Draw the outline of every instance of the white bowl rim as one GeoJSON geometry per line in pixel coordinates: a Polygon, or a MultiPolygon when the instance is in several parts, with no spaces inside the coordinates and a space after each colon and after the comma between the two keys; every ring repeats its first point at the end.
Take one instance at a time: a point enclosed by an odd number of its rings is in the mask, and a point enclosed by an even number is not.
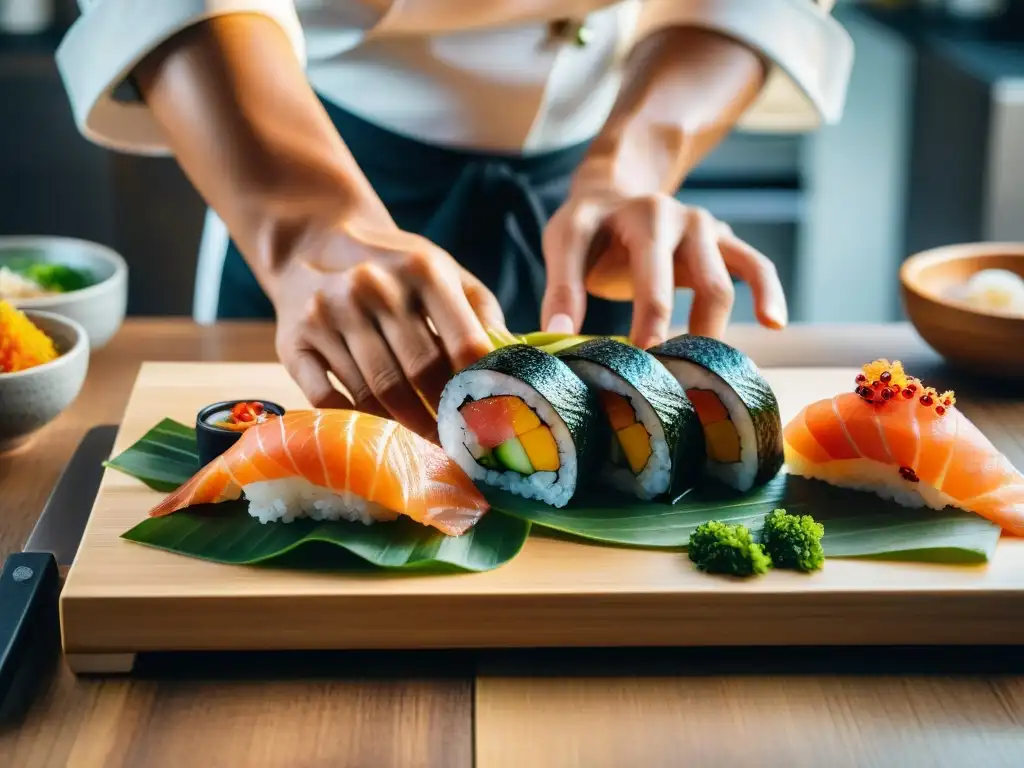
{"type": "Polygon", "coordinates": [[[22,377],[26,378],[31,375],[54,369],[64,364],[72,357],[80,354],[88,349],[88,337],[84,327],[77,322],[65,316],[46,311],[28,309],[23,311],[30,320],[34,316],[43,318],[58,325],[63,325],[75,333],[75,339],[70,349],[58,356],[55,360],[21,371],[6,373],[0,371],[0,381],[7,381],[22,377]]]}
{"type": "Polygon", "coordinates": [[[128,269],[126,260],[113,249],[102,244],[79,238],[39,235],[19,235],[17,236],[0,236],[0,251],[7,248],[29,247],[47,243],[53,244],[57,243],[84,246],[96,256],[114,266],[114,273],[106,279],[80,289],[50,296],[11,300],[19,309],[32,309],[49,305],[60,301],[62,297],[86,298],[104,291],[109,283],[116,279],[126,277],[128,269]]]}
{"type": "Polygon", "coordinates": [[[899,271],[900,280],[904,288],[925,300],[947,308],[979,316],[1014,322],[1024,322],[1024,318],[1019,314],[978,307],[923,289],[916,280],[922,271],[936,264],[959,260],[966,257],[978,257],[982,258],[1006,256],[1024,259],[1024,242],[979,241],[939,246],[913,254],[904,260],[899,271]]]}

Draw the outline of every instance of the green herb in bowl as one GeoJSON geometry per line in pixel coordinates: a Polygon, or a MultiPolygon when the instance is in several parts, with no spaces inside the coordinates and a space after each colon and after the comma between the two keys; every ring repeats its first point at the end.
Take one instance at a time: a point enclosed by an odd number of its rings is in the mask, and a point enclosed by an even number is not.
{"type": "Polygon", "coordinates": [[[44,290],[62,293],[66,293],[88,287],[91,283],[89,277],[81,271],[61,264],[49,263],[32,263],[22,270],[16,270],[29,279],[41,286],[44,290]]]}
{"type": "Polygon", "coordinates": [[[69,293],[89,287],[93,282],[91,275],[84,271],[63,264],[43,261],[37,261],[27,257],[0,262],[0,300],[14,300],[35,298],[69,293]]]}

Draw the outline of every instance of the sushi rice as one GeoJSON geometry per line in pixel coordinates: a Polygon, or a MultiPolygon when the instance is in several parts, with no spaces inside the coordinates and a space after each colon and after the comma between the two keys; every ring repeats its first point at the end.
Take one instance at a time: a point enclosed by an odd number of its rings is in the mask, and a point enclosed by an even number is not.
{"type": "Polygon", "coordinates": [[[926,507],[940,511],[948,507],[964,508],[963,504],[927,483],[920,482],[909,484],[895,473],[891,465],[862,458],[834,461],[823,464],[811,462],[795,451],[787,449],[786,461],[789,474],[822,481],[834,486],[873,493],[884,499],[888,499],[908,508],[926,507]]]}
{"type": "Polygon", "coordinates": [[[349,492],[340,495],[326,488],[315,485],[300,477],[280,479],[250,483],[241,490],[249,503],[248,510],[250,515],[265,524],[271,522],[289,523],[305,517],[320,521],[343,520],[362,523],[366,525],[397,520],[400,515],[379,504],[368,501],[349,492]]]}
{"type": "Polygon", "coordinates": [[[556,507],[565,506],[575,493],[577,478],[576,446],[567,426],[551,404],[532,387],[515,377],[494,371],[467,369],[453,378],[445,388],[438,411],[439,438],[448,455],[475,481],[480,481],[527,498],[536,499],[556,507]],[[479,447],[475,437],[467,425],[459,409],[466,400],[481,400],[498,395],[508,395],[520,397],[538,416],[542,424],[549,427],[558,450],[559,468],[557,472],[543,471],[526,476],[510,470],[500,471],[484,467],[477,462],[474,453],[479,447]]]}
{"type": "Polygon", "coordinates": [[[671,478],[671,461],[663,427],[659,418],[646,399],[631,385],[622,378],[603,366],[586,360],[575,359],[566,361],[568,366],[587,383],[598,389],[607,390],[627,398],[650,438],[652,453],[643,470],[637,476],[627,467],[620,467],[606,464],[607,479],[611,485],[645,500],[651,500],[667,491],[671,478]]]}

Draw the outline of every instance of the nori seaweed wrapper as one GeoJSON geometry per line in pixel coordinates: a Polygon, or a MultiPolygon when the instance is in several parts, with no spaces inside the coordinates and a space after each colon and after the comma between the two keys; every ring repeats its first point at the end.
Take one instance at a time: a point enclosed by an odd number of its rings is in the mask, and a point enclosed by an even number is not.
{"type": "Polygon", "coordinates": [[[596,396],[564,362],[542,350],[526,345],[517,344],[497,349],[460,371],[458,376],[474,371],[490,371],[515,378],[534,389],[553,409],[565,423],[576,450],[577,472],[577,488],[583,486],[587,473],[597,468],[601,455],[598,447],[607,443],[608,437],[604,419],[596,396]]]}
{"type": "Polygon", "coordinates": [[[694,488],[699,481],[706,456],[704,432],[696,412],[677,379],[652,355],[641,349],[610,339],[598,339],[581,342],[555,355],[564,360],[579,359],[599,365],[623,380],[637,391],[651,407],[662,426],[671,462],[669,486],[665,495],[673,499],[694,488]]]}
{"type": "Polygon", "coordinates": [[[738,350],[716,339],[688,334],[683,334],[652,348],[647,351],[657,357],[687,361],[714,373],[731,386],[750,414],[757,443],[758,468],[753,487],[761,486],[776,476],[784,462],[782,427],[779,405],[774,393],[758,367],[750,358],[738,350]]]}

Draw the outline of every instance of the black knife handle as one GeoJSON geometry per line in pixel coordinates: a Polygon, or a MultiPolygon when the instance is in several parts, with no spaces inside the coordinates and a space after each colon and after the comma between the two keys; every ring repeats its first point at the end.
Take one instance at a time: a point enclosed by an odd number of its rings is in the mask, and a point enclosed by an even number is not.
{"type": "Polygon", "coordinates": [[[8,557],[0,574],[0,721],[6,721],[21,717],[31,696],[30,684],[39,679],[39,668],[47,657],[56,637],[57,601],[60,589],[58,565],[52,554],[43,552],[23,552],[12,554],[8,557]]]}

